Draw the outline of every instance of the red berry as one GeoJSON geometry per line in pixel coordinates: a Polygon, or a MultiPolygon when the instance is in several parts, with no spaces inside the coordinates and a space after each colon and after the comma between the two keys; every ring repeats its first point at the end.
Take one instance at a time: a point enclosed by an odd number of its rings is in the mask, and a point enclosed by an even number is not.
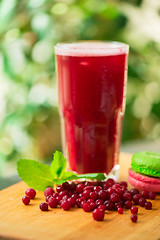
{"type": "Polygon", "coordinates": [[[139,190],[134,188],[133,189],[132,188],[130,192],[132,196],[136,194],[139,194],[139,190]]]}
{"type": "Polygon", "coordinates": [[[53,196],[50,195],[46,197],[46,202],[48,202],[49,198],[53,196]]]}
{"type": "Polygon", "coordinates": [[[151,210],[152,208],[152,203],[149,201],[147,201],[144,206],[145,206],[146,211],[147,210],[151,210]]]}
{"type": "Polygon", "coordinates": [[[119,208],[123,208],[123,206],[121,202],[117,202],[116,204],[115,202],[115,210],[117,210],[119,208]]]}
{"type": "Polygon", "coordinates": [[[114,203],[109,200],[106,200],[104,203],[104,204],[106,208],[106,210],[111,210],[109,211],[114,210],[115,205],[114,204],[114,203]]]}
{"type": "Polygon", "coordinates": [[[66,211],[67,211],[71,208],[71,204],[68,200],[64,200],[63,202],[62,200],[61,207],[62,209],[66,211]]]}
{"type": "Polygon", "coordinates": [[[103,189],[102,188],[101,186],[95,186],[94,189],[94,191],[98,192],[103,189]]]}
{"type": "Polygon", "coordinates": [[[93,216],[94,220],[99,221],[103,221],[104,217],[104,211],[100,209],[98,209],[98,208],[93,211],[93,216]]]}
{"type": "Polygon", "coordinates": [[[147,198],[148,198],[148,196],[149,192],[146,190],[142,190],[141,193],[142,197],[147,198]]]}
{"type": "Polygon", "coordinates": [[[145,198],[141,197],[139,200],[139,205],[142,207],[144,207],[146,200],[145,198]]]}
{"type": "Polygon", "coordinates": [[[122,187],[123,186],[127,188],[128,184],[126,183],[128,182],[122,181],[119,183],[122,187]]]}
{"type": "Polygon", "coordinates": [[[104,183],[103,184],[103,189],[106,190],[111,186],[106,182],[104,183]]]}
{"type": "Polygon", "coordinates": [[[50,208],[56,208],[58,204],[58,200],[54,197],[50,197],[48,200],[48,204],[50,208]]]}
{"type": "Polygon", "coordinates": [[[117,188],[116,191],[119,196],[121,196],[125,193],[124,192],[121,188],[117,188]]]}
{"type": "Polygon", "coordinates": [[[138,217],[136,216],[138,215],[135,214],[131,215],[131,218],[132,222],[137,222],[138,217]]]}
{"type": "Polygon", "coordinates": [[[105,210],[106,209],[104,205],[99,205],[98,208],[99,209],[103,210],[104,212],[105,210]]]}
{"type": "Polygon", "coordinates": [[[119,207],[117,210],[117,211],[119,214],[123,214],[123,208],[119,207]]]}
{"type": "Polygon", "coordinates": [[[148,197],[150,198],[148,199],[154,200],[156,197],[156,193],[154,192],[149,192],[148,197]]]}
{"type": "Polygon", "coordinates": [[[59,197],[59,194],[57,193],[53,193],[53,195],[51,196],[55,197],[59,197]]]}
{"type": "Polygon", "coordinates": [[[103,203],[105,202],[101,199],[97,199],[95,202],[95,203],[97,206],[105,204],[103,203]]]}
{"type": "Polygon", "coordinates": [[[78,184],[76,188],[76,190],[78,193],[82,193],[84,188],[85,188],[85,185],[83,184],[78,184]]]}
{"type": "Polygon", "coordinates": [[[44,192],[44,196],[46,197],[50,195],[54,195],[53,194],[55,191],[50,187],[46,188],[46,190],[44,192]]]}
{"type": "Polygon", "coordinates": [[[46,203],[41,203],[39,207],[41,211],[48,211],[48,204],[46,203]]]}
{"type": "Polygon", "coordinates": [[[30,198],[27,196],[23,196],[22,201],[25,205],[28,205],[30,201],[30,198]]]}
{"type": "Polygon", "coordinates": [[[112,195],[111,193],[110,200],[114,203],[120,201],[120,197],[117,193],[113,193],[112,195]]]}
{"type": "Polygon", "coordinates": [[[138,212],[138,207],[133,206],[132,208],[131,206],[131,213],[133,214],[137,214],[138,212]]]}
{"type": "Polygon", "coordinates": [[[83,191],[88,190],[92,192],[94,190],[94,186],[86,186],[83,190],[83,191]]]}
{"type": "Polygon", "coordinates": [[[116,193],[116,190],[113,188],[111,187],[107,189],[107,192],[110,197],[112,195],[110,194],[116,193]]]}
{"type": "Polygon", "coordinates": [[[83,192],[83,196],[86,200],[89,199],[91,191],[90,190],[86,190],[84,191],[83,192]]]}
{"type": "Polygon", "coordinates": [[[138,205],[139,204],[139,200],[142,196],[139,194],[135,194],[133,197],[133,202],[138,205]]]}
{"type": "Polygon", "coordinates": [[[89,204],[94,202],[94,200],[92,199],[88,199],[87,201],[89,204]]]}
{"type": "Polygon", "coordinates": [[[69,192],[70,188],[70,184],[68,182],[64,182],[62,185],[62,188],[63,186],[64,190],[68,190],[69,192]]]}
{"type": "Polygon", "coordinates": [[[89,203],[85,202],[82,207],[85,212],[90,212],[91,211],[91,207],[89,203]]]}
{"type": "Polygon", "coordinates": [[[112,188],[117,189],[117,188],[121,188],[121,185],[116,183],[112,186],[112,188]]]}
{"type": "Polygon", "coordinates": [[[106,182],[111,186],[116,182],[112,179],[110,177],[109,180],[108,178],[106,182]]]}
{"type": "Polygon", "coordinates": [[[124,200],[127,201],[127,200],[130,201],[132,200],[132,195],[130,193],[126,192],[125,192],[123,195],[124,200]]]}
{"type": "Polygon", "coordinates": [[[56,188],[56,190],[58,193],[62,191],[64,191],[64,189],[62,185],[58,185],[56,188]]]}
{"type": "Polygon", "coordinates": [[[125,203],[125,207],[126,209],[130,209],[132,205],[132,202],[130,201],[126,201],[125,203]]]}
{"type": "Polygon", "coordinates": [[[97,205],[94,203],[90,203],[91,209],[92,211],[97,208],[97,205]]]}
{"type": "Polygon", "coordinates": [[[94,200],[96,200],[98,198],[98,194],[95,192],[91,192],[90,194],[90,198],[94,200]]]}
{"type": "Polygon", "coordinates": [[[104,190],[100,190],[98,193],[98,197],[101,199],[106,200],[108,199],[108,193],[104,190]]]}
{"type": "Polygon", "coordinates": [[[74,207],[76,203],[76,198],[75,197],[72,197],[68,198],[69,203],[70,201],[71,207],[74,207]]]}
{"type": "Polygon", "coordinates": [[[36,191],[32,188],[28,188],[30,189],[27,189],[25,193],[30,199],[34,199],[36,195],[36,191]]]}

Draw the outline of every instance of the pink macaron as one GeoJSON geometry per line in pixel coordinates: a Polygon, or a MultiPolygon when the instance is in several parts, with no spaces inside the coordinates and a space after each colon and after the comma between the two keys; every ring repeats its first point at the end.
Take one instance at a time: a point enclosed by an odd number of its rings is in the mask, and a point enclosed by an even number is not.
{"type": "Polygon", "coordinates": [[[128,175],[128,179],[131,184],[136,188],[149,191],[156,192],[160,192],[160,179],[158,178],[152,177],[148,177],[148,176],[137,173],[130,169],[128,175]]]}

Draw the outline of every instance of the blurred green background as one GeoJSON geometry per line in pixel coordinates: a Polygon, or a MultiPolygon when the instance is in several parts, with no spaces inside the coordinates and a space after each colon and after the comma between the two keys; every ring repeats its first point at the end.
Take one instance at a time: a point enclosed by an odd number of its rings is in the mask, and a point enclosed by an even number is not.
{"type": "Polygon", "coordinates": [[[8,166],[8,163],[13,164],[21,157],[50,161],[55,150],[61,149],[60,126],[57,104],[56,79],[55,72],[54,46],[57,42],[62,41],[89,40],[87,39],[100,40],[113,40],[125,42],[130,45],[126,112],[125,115],[123,131],[123,143],[136,139],[156,139],[160,137],[160,0],[122,0],[118,1],[96,0],[25,0],[1,0],[0,3],[0,167],[1,171],[8,166]]]}

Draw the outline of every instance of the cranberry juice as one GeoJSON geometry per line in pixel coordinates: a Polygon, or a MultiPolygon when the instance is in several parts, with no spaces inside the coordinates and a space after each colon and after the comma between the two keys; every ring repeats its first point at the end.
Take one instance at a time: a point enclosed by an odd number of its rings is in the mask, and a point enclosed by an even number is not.
{"type": "Polygon", "coordinates": [[[84,43],[70,44],[66,44],[67,46],[66,51],[57,46],[56,53],[58,84],[59,108],[61,117],[63,141],[63,150],[66,157],[69,161],[70,167],[73,171],[80,173],[86,173],[103,172],[108,174],[117,163],[120,146],[121,138],[122,123],[124,111],[126,88],[127,56],[128,46],[124,44],[121,45],[116,49],[115,43],[103,43],[103,44],[92,42],[89,44],[84,43]]]}

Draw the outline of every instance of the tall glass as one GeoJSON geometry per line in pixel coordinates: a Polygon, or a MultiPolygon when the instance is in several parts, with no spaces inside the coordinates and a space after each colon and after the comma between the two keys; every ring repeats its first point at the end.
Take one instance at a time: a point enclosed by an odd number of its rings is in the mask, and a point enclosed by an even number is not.
{"type": "Polygon", "coordinates": [[[73,43],[58,43],[55,48],[57,69],[58,90],[59,100],[59,106],[62,128],[63,150],[64,154],[69,161],[70,167],[73,171],[80,173],[90,173],[101,172],[109,174],[118,163],[118,156],[120,148],[122,125],[125,107],[128,55],[129,48],[126,44],[118,42],[84,41],[73,43]]]}

